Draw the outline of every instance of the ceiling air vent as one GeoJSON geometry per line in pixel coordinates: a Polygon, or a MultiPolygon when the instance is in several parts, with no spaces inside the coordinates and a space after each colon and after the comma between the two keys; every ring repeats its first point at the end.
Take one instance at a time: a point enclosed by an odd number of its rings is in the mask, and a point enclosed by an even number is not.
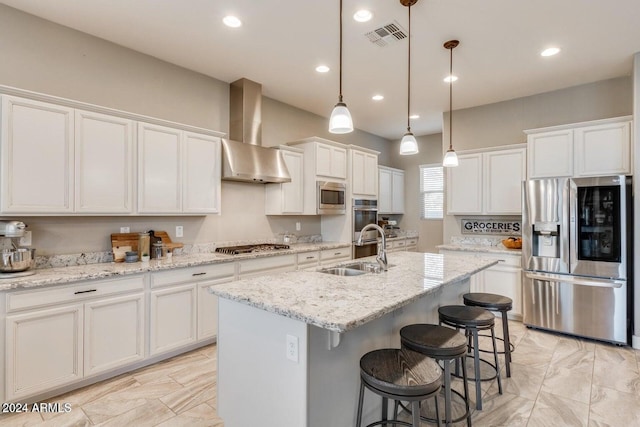
{"type": "Polygon", "coordinates": [[[373,43],[379,46],[384,47],[388,46],[388,45],[407,38],[407,34],[398,22],[394,21],[381,27],[365,33],[365,36],[373,43]]]}

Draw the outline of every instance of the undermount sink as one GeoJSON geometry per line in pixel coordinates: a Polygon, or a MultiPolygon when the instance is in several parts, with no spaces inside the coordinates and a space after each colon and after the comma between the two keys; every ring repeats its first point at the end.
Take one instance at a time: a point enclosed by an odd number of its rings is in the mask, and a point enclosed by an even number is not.
{"type": "MultiPolygon", "coordinates": [[[[338,267],[324,268],[317,271],[324,273],[345,276],[355,276],[364,274],[369,273],[380,273],[383,271],[379,264],[370,262],[357,262],[353,263],[342,265],[338,267]]],[[[392,265],[388,265],[388,268],[394,266],[392,265]]]]}
{"type": "Polygon", "coordinates": [[[350,268],[338,267],[328,268],[320,269],[319,272],[336,275],[343,276],[354,276],[361,275],[366,273],[366,271],[359,270],[350,268]]]}

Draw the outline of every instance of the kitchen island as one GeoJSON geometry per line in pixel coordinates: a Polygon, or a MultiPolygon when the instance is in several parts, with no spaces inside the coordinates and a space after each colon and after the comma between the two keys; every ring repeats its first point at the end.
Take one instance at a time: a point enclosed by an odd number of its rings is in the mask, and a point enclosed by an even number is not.
{"type": "MultiPolygon", "coordinates": [[[[460,256],[404,252],[392,254],[389,260],[391,266],[387,272],[362,274],[358,276],[337,276],[313,270],[277,274],[213,286],[209,289],[219,297],[218,366],[218,413],[228,427],[259,425],[263,427],[289,426],[304,427],[349,427],[354,425],[359,381],[359,358],[372,349],[399,346],[399,329],[408,324],[421,322],[438,323],[437,308],[442,305],[462,303],[461,295],[469,291],[470,276],[497,263],[497,260],[460,256]]],[[[379,413],[380,399],[367,394],[365,398],[364,421],[369,424],[379,413]]],[[[376,261],[371,257],[358,261],[376,261]]]]}

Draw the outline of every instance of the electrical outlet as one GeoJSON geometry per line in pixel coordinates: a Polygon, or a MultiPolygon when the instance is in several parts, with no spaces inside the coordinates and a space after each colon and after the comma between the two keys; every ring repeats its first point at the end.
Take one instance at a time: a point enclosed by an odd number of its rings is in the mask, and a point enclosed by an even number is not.
{"type": "Polygon", "coordinates": [[[176,230],[175,234],[177,238],[179,237],[183,237],[183,226],[176,226],[176,230]]]}
{"type": "Polygon", "coordinates": [[[286,355],[287,359],[297,363],[298,361],[298,355],[299,351],[298,344],[298,337],[292,335],[286,334],[286,355]]]}
{"type": "Polygon", "coordinates": [[[20,238],[19,242],[20,246],[31,246],[32,244],[32,232],[30,231],[25,231],[23,237],[20,238]]]}
{"type": "Polygon", "coordinates": [[[296,222],[296,231],[301,231],[301,224],[300,222],[296,222]]]}
{"type": "Polygon", "coordinates": [[[130,227],[120,227],[120,233],[130,233],[130,227]]]}

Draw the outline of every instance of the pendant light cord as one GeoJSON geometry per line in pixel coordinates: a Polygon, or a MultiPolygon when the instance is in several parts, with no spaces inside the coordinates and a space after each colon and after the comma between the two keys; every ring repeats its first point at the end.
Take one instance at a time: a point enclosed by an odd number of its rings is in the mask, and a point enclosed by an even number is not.
{"type": "Polygon", "coordinates": [[[453,75],[452,70],[453,52],[453,48],[455,47],[451,47],[450,50],[450,71],[449,78],[450,76],[449,101],[449,112],[450,110],[449,117],[449,123],[450,143],[449,150],[452,150],[452,95],[453,75]]]}
{"type": "Polygon", "coordinates": [[[343,22],[342,24],[343,18],[343,0],[340,0],[340,14],[339,45],[340,43],[339,52],[339,102],[341,103],[343,102],[342,87],[342,58],[343,54],[342,49],[343,51],[343,22]]]}
{"type": "Polygon", "coordinates": [[[409,19],[408,26],[408,65],[407,76],[408,74],[407,83],[407,132],[410,132],[410,99],[411,91],[410,93],[411,83],[411,4],[409,4],[408,9],[408,21],[409,19]]]}

